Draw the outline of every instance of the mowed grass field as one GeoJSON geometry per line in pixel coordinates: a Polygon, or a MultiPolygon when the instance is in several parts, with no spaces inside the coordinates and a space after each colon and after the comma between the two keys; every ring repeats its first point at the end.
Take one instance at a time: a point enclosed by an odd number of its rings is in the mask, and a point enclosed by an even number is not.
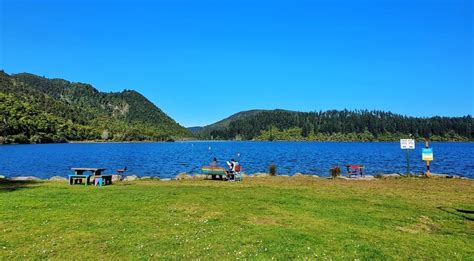
{"type": "Polygon", "coordinates": [[[474,260],[474,180],[414,179],[359,181],[331,180],[308,177],[267,177],[263,178],[247,178],[243,183],[195,180],[173,181],[140,181],[104,187],[69,186],[64,182],[4,182],[0,184],[0,259],[63,259],[67,260],[88,259],[151,259],[156,258],[179,259],[363,259],[439,259],[474,260]]]}

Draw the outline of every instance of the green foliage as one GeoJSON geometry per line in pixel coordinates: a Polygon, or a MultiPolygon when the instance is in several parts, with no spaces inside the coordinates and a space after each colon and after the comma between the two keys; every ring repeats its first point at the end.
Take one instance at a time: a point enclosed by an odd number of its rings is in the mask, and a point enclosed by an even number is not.
{"type": "Polygon", "coordinates": [[[275,176],[277,172],[277,166],[275,164],[271,164],[269,167],[268,171],[270,176],[275,176]]]}
{"type": "Polygon", "coordinates": [[[434,141],[472,141],[474,137],[473,125],[474,121],[471,116],[459,117],[441,117],[423,118],[409,117],[382,111],[352,111],[344,110],[340,111],[310,112],[299,112],[279,110],[271,111],[250,111],[253,113],[236,114],[240,117],[233,116],[225,120],[225,124],[211,125],[198,132],[201,139],[234,139],[240,137],[245,140],[270,140],[319,141],[392,141],[407,137],[410,134],[417,139],[428,137],[434,141]]]}
{"type": "Polygon", "coordinates": [[[0,143],[35,143],[58,142],[63,142],[66,140],[74,140],[91,139],[96,138],[95,133],[90,128],[72,123],[54,115],[43,111],[26,102],[22,102],[13,95],[0,92],[0,120],[3,124],[0,127],[0,143]]]}
{"type": "Polygon", "coordinates": [[[339,166],[333,166],[330,170],[330,174],[332,178],[335,178],[340,176],[341,174],[341,170],[339,166]]]}
{"type": "Polygon", "coordinates": [[[180,138],[190,136],[187,130],[175,122],[139,93],[126,90],[120,93],[101,93],[89,85],[80,83],[73,83],[60,79],[49,79],[30,74],[19,74],[10,76],[0,71],[0,121],[4,123],[0,127],[0,143],[41,143],[75,141],[92,140],[129,141],[142,141],[146,140],[161,141],[180,138]]]}

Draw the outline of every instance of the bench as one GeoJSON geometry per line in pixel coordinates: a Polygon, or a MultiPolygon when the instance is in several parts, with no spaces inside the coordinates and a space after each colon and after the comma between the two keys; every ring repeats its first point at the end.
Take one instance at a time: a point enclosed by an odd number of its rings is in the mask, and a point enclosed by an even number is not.
{"type": "Polygon", "coordinates": [[[102,178],[102,181],[104,186],[108,185],[112,185],[112,175],[102,175],[94,178],[102,178]]]}
{"type": "Polygon", "coordinates": [[[101,186],[111,185],[112,183],[112,175],[102,175],[100,176],[96,176],[92,178],[94,178],[94,182],[93,182],[96,187],[98,185],[101,186]]]}
{"type": "Polygon", "coordinates": [[[90,185],[90,177],[91,179],[92,175],[80,175],[74,174],[76,175],[68,175],[69,180],[69,184],[71,185],[80,184],[82,185],[83,183],[86,187],[89,183],[90,185]]]}
{"type": "Polygon", "coordinates": [[[220,180],[224,179],[224,177],[228,177],[230,179],[228,180],[241,181],[243,180],[243,176],[242,171],[241,173],[242,168],[239,164],[237,167],[236,165],[235,172],[233,173],[228,173],[225,168],[219,167],[203,167],[201,170],[202,175],[211,176],[213,180],[219,179],[220,180]]]}
{"type": "Polygon", "coordinates": [[[93,177],[93,181],[94,185],[98,185],[103,186],[111,185],[112,183],[112,175],[103,175],[99,176],[95,176],[93,177]]]}
{"type": "Polygon", "coordinates": [[[112,183],[112,175],[103,175],[102,172],[106,170],[102,168],[72,168],[71,170],[75,172],[75,174],[73,175],[69,175],[69,183],[70,185],[81,184],[87,185],[92,184],[96,184],[96,179],[100,179],[102,180],[101,184],[104,185],[111,185],[112,183]],[[92,172],[92,174],[83,174],[86,172],[92,172]]]}
{"type": "Polygon", "coordinates": [[[227,176],[227,172],[225,168],[219,167],[202,167],[201,170],[202,174],[208,176],[212,176],[212,178],[213,180],[218,179],[222,180],[223,178],[227,176]]]}

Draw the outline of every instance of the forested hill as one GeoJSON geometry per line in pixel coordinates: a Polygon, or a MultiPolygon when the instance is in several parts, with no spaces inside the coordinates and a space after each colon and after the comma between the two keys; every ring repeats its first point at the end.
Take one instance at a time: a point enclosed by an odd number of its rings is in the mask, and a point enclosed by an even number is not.
{"type": "Polygon", "coordinates": [[[219,121],[213,124],[203,127],[192,127],[187,129],[191,131],[196,135],[197,135],[206,139],[210,139],[211,135],[211,131],[212,132],[216,130],[222,130],[228,128],[231,123],[235,121],[249,118],[258,114],[264,110],[250,110],[248,111],[243,111],[235,114],[229,117],[219,121]]]}
{"type": "Polygon", "coordinates": [[[118,141],[139,141],[150,140],[157,141],[189,137],[190,133],[183,127],[178,124],[138,92],[128,90],[118,93],[106,93],[100,92],[89,84],[74,83],[61,79],[50,79],[27,73],[9,75],[0,71],[0,123],[0,143],[37,143],[91,140],[118,141]]]}
{"type": "Polygon", "coordinates": [[[300,112],[281,110],[262,111],[261,109],[237,114],[224,120],[225,124],[214,124],[205,127],[196,134],[200,139],[249,140],[308,140],[331,141],[393,141],[411,136],[418,139],[429,138],[435,141],[472,141],[474,137],[472,126],[474,122],[472,116],[458,117],[441,117],[421,118],[404,116],[388,112],[363,110],[359,111],[337,110],[314,112],[300,112]]]}

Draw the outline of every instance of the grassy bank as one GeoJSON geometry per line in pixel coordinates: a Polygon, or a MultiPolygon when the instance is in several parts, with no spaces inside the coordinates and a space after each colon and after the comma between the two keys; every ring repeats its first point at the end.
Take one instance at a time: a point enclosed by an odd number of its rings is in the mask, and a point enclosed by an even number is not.
{"type": "Polygon", "coordinates": [[[0,259],[23,258],[83,259],[148,258],[172,257],[179,258],[240,258],[263,259],[280,258],[357,259],[407,259],[411,258],[468,259],[474,257],[474,213],[474,184],[472,180],[418,179],[359,181],[342,181],[300,177],[270,177],[266,178],[248,178],[242,183],[191,180],[166,182],[154,181],[142,181],[99,188],[95,187],[69,186],[60,182],[33,183],[29,182],[0,183],[0,259]]]}

